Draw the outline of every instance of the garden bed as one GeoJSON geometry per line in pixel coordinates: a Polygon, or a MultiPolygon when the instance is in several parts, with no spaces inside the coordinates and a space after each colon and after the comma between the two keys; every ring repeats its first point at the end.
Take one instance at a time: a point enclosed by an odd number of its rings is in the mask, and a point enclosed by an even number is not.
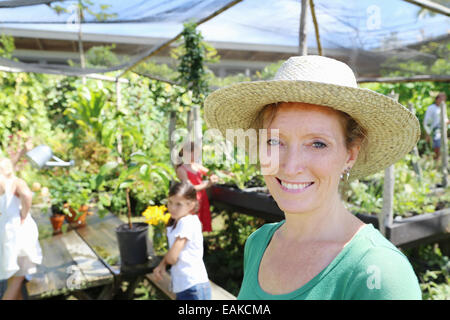
{"type": "MultiPolygon", "coordinates": [[[[432,213],[428,213],[401,219],[394,219],[392,226],[386,228],[386,236],[395,246],[408,247],[439,241],[446,241],[450,240],[450,208],[445,208],[432,213]]],[[[231,207],[236,211],[264,219],[268,222],[276,222],[284,219],[284,214],[280,209],[270,194],[262,191],[265,188],[251,188],[242,190],[235,187],[219,185],[214,185],[209,192],[211,201],[214,205],[219,206],[231,207]]],[[[371,223],[378,229],[378,219],[376,215],[364,214],[357,213],[356,216],[366,223],[371,223]]]]}

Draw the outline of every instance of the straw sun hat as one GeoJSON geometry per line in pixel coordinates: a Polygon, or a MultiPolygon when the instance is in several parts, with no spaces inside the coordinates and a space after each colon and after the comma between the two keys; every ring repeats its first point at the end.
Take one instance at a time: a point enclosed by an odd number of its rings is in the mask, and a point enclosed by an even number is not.
{"type": "Polygon", "coordinates": [[[370,90],[357,87],[355,76],[351,69],[345,64],[336,60],[320,56],[306,56],[292,57],[285,61],[279,69],[273,80],[238,83],[215,91],[208,96],[205,101],[205,119],[209,128],[218,128],[225,138],[226,129],[245,129],[254,128],[253,123],[264,106],[278,102],[300,102],[330,107],[345,112],[358,122],[367,131],[367,136],[360,153],[366,155],[358,158],[351,171],[350,178],[360,178],[377,172],[398,161],[415,146],[420,136],[420,127],[418,119],[410,111],[394,100],[388,97],[370,90]]]}

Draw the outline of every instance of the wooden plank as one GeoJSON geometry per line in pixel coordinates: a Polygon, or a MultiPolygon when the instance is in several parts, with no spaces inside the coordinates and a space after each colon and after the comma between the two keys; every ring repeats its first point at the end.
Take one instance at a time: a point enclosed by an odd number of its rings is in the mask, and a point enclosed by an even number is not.
{"type": "Polygon", "coordinates": [[[393,225],[387,229],[387,237],[394,245],[399,246],[420,240],[425,240],[429,237],[437,237],[445,239],[450,237],[450,208],[446,208],[433,213],[429,213],[411,217],[397,221],[393,225]]]}
{"type": "Polygon", "coordinates": [[[76,289],[98,286],[99,285],[108,284],[113,282],[113,275],[98,258],[97,256],[76,232],[68,232],[65,236],[61,238],[62,241],[71,255],[73,260],[76,264],[76,268],[72,268],[73,273],[68,280],[67,284],[70,288],[71,283],[75,283],[73,284],[80,287],[76,289]],[[74,282],[70,282],[71,278],[74,282]]]}
{"type": "MultiPolygon", "coordinates": [[[[147,274],[146,277],[149,281],[165,294],[168,297],[172,300],[176,300],[176,294],[170,291],[171,277],[168,273],[165,273],[162,280],[156,280],[153,274],[147,274]]],[[[236,300],[236,297],[210,280],[211,290],[211,300],[236,300]]]]}
{"type": "Polygon", "coordinates": [[[168,297],[172,300],[176,300],[176,295],[172,292],[169,290],[171,282],[171,278],[169,274],[165,273],[162,280],[158,281],[154,276],[153,274],[147,274],[146,277],[149,281],[165,294],[168,297]]]}
{"type": "Polygon", "coordinates": [[[59,295],[67,291],[66,282],[67,279],[70,274],[67,273],[67,269],[75,264],[71,256],[60,239],[65,235],[63,234],[44,239],[40,241],[43,257],[42,264],[37,266],[37,273],[33,275],[31,280],[26,285],[27,291],[30,299],[37,299],[59,295]]]}
{"type": "Polygon", "coordinates": [[[236,300],[237,298],[233,295],[221,287],[214,283],[215,282],[210,281],[212,292],[212,300],[236,300]]]}
{"type": "Polygon", "coordinates": [[[120,219],[111,214],[110,214],[102,218],[101,218],[96,215],[89,216],[87,219],[87,225],[82,228],[76,229],[76,231],[80,237],[84,240],[97,255],[114,274],[120,274],[120,254],[115,230],[119,225],[123,223],[120,219]]]}
{"type": "Polygon", "coordinates": [[[113,277],[110,271],[100,262],[95,254],[73,230],[69,232],[40,240],[43,256],[42,264],[37,266],[37,272],[26,285],[27,291],[30,299],[37,299],[50,297],[68,293],[77,290],[113,282],[113,277]]]}
{"type": "MultiPolygon", "coordinates": [[[[110,214],[102,218],[101,218],[96,215],[91,216],[88,218],[86,227],[77,229],[77,232],[96,254],[110,271],[116,275],[127,278],[128,277],[135,277],[149,273],[159,264],[160,258],[153,255],[152,251],[150,250],[150,256],[147,262],[143,264],[132,266],[122,266],[121,263],[118,242],[115,229],[124,222],[112,214],[110,214]]],[[[151,245],[151,241],[149,239],[149,245],[151,245]]]]}

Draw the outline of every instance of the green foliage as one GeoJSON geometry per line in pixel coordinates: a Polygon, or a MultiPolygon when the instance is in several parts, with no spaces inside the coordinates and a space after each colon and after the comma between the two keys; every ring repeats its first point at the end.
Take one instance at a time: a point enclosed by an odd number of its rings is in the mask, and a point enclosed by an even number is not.
{"type": "Polygon", "coordinates": [[[179,74],[177,81],[188,89],[192,91],[193,97],[193,102],[199,105],[208,92],[209,88],[205,77],[206,73],[204,65],[207,59],[211,60],[216,54],[212,49],[212,47],[205,43],[201,34],[197,32],[195,23],[185,23],[182,34],[184,42],[178,49],[172,52],[172,56],[176,58],[180,61],[177,70],[179,74]]]}
{"type": "Polygon", "coordinates": [[[449,74],[450,66],[449,60],[450,56],[450,43],[443,41],[445,42],[432,42],[422,45],[419,51],[425,55],[433,59],[415,59],[417,60],[410,59],[405,61],[394,57],[388,59],[381,65],[381,69],[380,71],[382,75],[387,77],[398,76],[408,76],[420,74],[430,74],[445,75],[449,74]]]}
{"type": "Polygon", "coordinates": [[[111,103],[107,101],[108,93],[106,90],[90,90],[87,88],[83,88],[79,94],[72,102],[69,108],[64,111],[64,114],[69,116],[79,127],[79,129],[74,136],[76,141],[80,141],[79,133],[94,136],[99,143],[107,147],[112,148],[115,140],[115,132],[116,128],[114,120],[109,117],[108,113],[114,116],[111,106],[111,103]]]}
{"type": "MultiPolygon", "coordinates": [[[[432,164],[432,160],[428,157],[424,159],[417,159],[408,153],[405,158],[394,165],[394,174],[395,178],[394,191],[394,215],[405,217],[418,214],[428,213],[436,211],[439,204],[446,199],[437,194],[433,194],[432,189],[439,181],[440,175],[432,164]],[[422,168],[422,180],[420,180],[412,168],[412,161],[417,161],[422,168]]],[[[350,184],[351,190],[346,193],[348,205],[352,212],[371,214],[380,212],[383,204],[383,193],[384,173],[380,172],[364,179],[352,181],[350,184]]]]}
{"type": "Polygon", "coordinates": [[[253,217],[230,211],[224,211],[220,214],[224,219],[224,228],[217,233],[211,236],[205,237],[206,247],[204,259],[207,269],[215,272],[209,274],[213,281],[234,295],[238,295],[243,276],[243,258],[245,241],[250,235],[264,223],[264,221],[253,217]]]}
{"type": "Polygon", "coordinates": [[[15,49],[14,40],[15,39],[11,36],[5,35],[6,34],[1,34],[0,41],[0,56],[4,58],[11,59],[12,59],[12,54],[15,49]]]}
{"type": "Polygon", "coordinates": [[[166,64],[159,64],[152,61],[147,61],[140,64],[133,69],[136,73],[156,77],[167,80],[175,81],[179,76],[178,72],[166,64]]]}
{"type": "MultiPolygon", "coordinates": [[[[442,82],[412,82],[408,83],[396,83],[392,84],[388,83],[369,83],[360,85],[361,87],[370,89],[382,94],[388,95],[393,92],[399,95],[398,102],[407,107],[412,106],[421,126],[422,138],[418,143],[418,150],[421,155],[432,153],[431,145],[425,142],[425,132],[423,128],[423,120],[428,106],[432,104],[438,92],[444,92],[450,97],[450,88],[447,83],[442,82]]],[[[447,102],[447,113],[450,114],[450,106],[447,102]]]]}
{"type": "Polygon", "coordinates": [[[115,49],[115,43],[110,46],[94,46],[89,49],[85,54],[86,60],[86,66],[95,68],[102,67],[106,68],[107,67],[111,67],[119,64],[121,62],[117,56],[112,50],[115,49]]]}
{"type": "Polygon", "coordinates": [[[269,80],[273,79],[277,71],[284,62],[284,60],[280,60],[280,61],[268,65],[260,72],[256,72],[256,79],[259,80],[269,80]]]}
{"type": "MultiPolygon", "coordinates": [[[[105,21],[109,19],[118,17],[116,13],[109,13],[105,12],[111,7],[111,5],[101,4],[96,4],[92,1],[88,0],[78,0],[78,3],[76,5],[76,10],[79,10],[80,16],[80,21],[85,21],[85,15],[88,14],[94,17],[99,21],[105,21]],[[99,6],[98,8],[94,8],[95,4],[99,6]]],[[[57,14],[66,13],[74,13],[70,11],[74,9],[73,4],[67,7],[62,6],[58,4],[51,4],[50,6],[57,14]]]]}
{"type": "MultiPolygon", "coordinates": [[[[419,279],[421,290],[422,288],[422,298],[425,300],[450,300],[450,262],[449,257],[442,253],[438,242],[432,245],[422,245],[416,248],[405,250],[405,253],[412,264],[415,271],[419,279]]],[[[444,244],[445,240],[441,243],[444,244]]]]}
{"type": "Polygon", "coordinates": [[[57,212],[62,212],[67,215],[70,214],[68,207],[64,205],[67,204],[76,211],[83,205],[88,205],[92,196],[92,192],[91,185],[89,181],[90,177],[85,173],[72,168],[70,169],[64,169],[64,174],[52,177],[49,182],[50,186],[51,202],[53,210],[57,212]]]}

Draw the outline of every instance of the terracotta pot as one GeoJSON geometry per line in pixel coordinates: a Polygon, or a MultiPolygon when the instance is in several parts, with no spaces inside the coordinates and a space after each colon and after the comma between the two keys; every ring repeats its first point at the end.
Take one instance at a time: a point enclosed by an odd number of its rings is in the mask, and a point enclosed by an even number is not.
{"type": "Polygon", "coordinates": [[[62,232],[61,229],[65,219],[65,215],[63,214],[53,214],[50,218],[51,223],[53,228],[53,233],[54,235],[58,234],[62,232]]]}
{"type": "Polygon", "coordinates": [[[69,223],[72,228],[76,228],[85,226],[86,224],[85,219],[86,221],[86,216],[90,213],[88,212],[89,206],[87,205],[82,205],[77,212],[72,208],[65,204],[65,207],[69,209],[70,215],[66,215],[66,219],[69,223]],[[82,214],[78,216],[78,219],[77,216],[78,212],[82,214]]]}

